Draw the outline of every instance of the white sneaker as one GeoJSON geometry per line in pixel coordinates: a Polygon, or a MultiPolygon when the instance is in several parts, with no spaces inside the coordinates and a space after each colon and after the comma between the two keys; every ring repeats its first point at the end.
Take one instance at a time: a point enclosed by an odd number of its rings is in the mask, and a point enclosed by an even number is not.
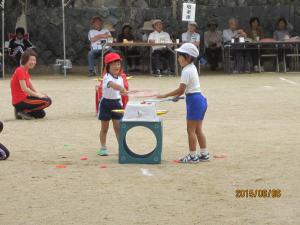
{"type": "Polygon", "coordinates": [[[188,154],[180,159],[179,160],[180,163],[198,163],[200,162],[199,157],[196,153],[195,155],[188,154]]]}
{"type": "Polygon", "coordinates": [[[24,120],[31,120],[35,118],[26,113],[22,112],[17,112],[17,116],[24,120]]]}
{"type": "Polygon", "coordinates": [[[254,71],[257,72],[259,72],[259,68],[256,64],[254,67],[254,71]]]}

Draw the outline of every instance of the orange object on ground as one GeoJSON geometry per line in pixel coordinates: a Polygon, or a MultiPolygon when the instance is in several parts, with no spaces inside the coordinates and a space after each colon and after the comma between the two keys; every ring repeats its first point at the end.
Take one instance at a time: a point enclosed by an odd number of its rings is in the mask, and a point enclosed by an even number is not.
{"type": "Polygon", "coordinates": [[[87,156],[83,156],[79,159],[82,160],[88,160],[88,157],[87,156]]]}
{"type": "Polygon", "coordinates": [[[56,168],[66,168],[68,166],[61,164],[57,165],[56,164],[56,168]]]}

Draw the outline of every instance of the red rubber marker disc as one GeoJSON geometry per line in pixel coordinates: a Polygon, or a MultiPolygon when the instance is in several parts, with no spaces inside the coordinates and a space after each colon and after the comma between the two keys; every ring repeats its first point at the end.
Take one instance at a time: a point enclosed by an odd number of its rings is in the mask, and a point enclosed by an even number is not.
{"type": "Polygon", "coordinates": [[[88,157],[87,156],[83,156],[79,159],[82,160],[88,160],[88,157]]]}
{"type": "Polygon", "coordinates": [[[66,165],[60,164],[55,166],[57,167],[55,168],[60,168],[60,169],[68,167],[66,165]]]}

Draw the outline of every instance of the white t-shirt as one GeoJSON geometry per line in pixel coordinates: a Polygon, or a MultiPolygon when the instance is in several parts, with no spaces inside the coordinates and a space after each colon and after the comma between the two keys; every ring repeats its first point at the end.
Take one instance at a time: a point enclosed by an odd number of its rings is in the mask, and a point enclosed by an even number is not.
{"type": "Polygon", "coordinates": [[[195,32],[194,33],[186,32],[187,33],[183,33],[182,36],[182,42],[200,42],[200,34],[195,32]]]}
{"type": "MultiPolygon", "coordinates": [[[[110,31],[108,29],[103,28],[103,29],[99,30],[101,31],[93,29],[89,31],[88,35],[88,39],[91,41],[91,39],[97,35],[102,34],[106,34],[107,32],[110,36],[111,35],[110,31]]],[[[91,42],[91,48],[93,50],[100,50],[102,49],[102,45],[101,41],[106,42],[107,42],[107,38],[103,38],[101,39],[100,39],[95,42],[91,42]]]]}
{"type": "MultiPolygon", "coordinates": [[[[150,39],[151,40],[154,40],[156,44],[157,43],[172,43],[172,41],[169,34],[166,32],[163,31],[159,32],[155,31],[151,33],[150,34],[148,38],[148,43],[150,39]]],[[[152,49],[154,50],[163,49],[161,48],[166,48],[166,46],[153,46],[152,49]]]]}
{"type": "Polygon", "coordinates": [[[186,94],[196,93],[200,93],[201,91],[200,87],[200,83],[196,66],[192,63],[184,67],[181,73],[181,83],[185,84],[186,86],[186,94]]]}
{"type": "Polygon", "coordinates": [[[114,89],[108,86],[110,82],[112,82],[121,86],[124,87],[124,83],[122,78],[121,76],[117,76],[117,77],[112,75],[108,73],[107,72],[104,76],[103,80],[102,93],[103,98],[110,99],[121,99],[121,96],[120,91],[114,89]]]}

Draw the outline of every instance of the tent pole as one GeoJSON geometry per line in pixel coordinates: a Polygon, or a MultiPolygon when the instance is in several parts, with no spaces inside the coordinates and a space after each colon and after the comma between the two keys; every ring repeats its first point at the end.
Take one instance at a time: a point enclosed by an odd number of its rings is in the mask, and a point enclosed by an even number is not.
{"type": "Polygon", "coordinates": [[[62,9],[63,25],[63,52],[64,56],[63,54],[64,60],[63,67],[64,71],[64,75],[66,78],[66,43],[64,42],[66,42],[65,38],[66,40],[65,33],[65,5],[64,0],[62,0],[62,9]]]}
{"type": "Polygon", "coordinates": [[[5,5],[5,0],[3,0],[2,3],[3,4],[2,7],[2,79],[4,79],[5,75],[5,62],[4,58],[5,54],[5,29],[4,31],[5,25],[4,21],[5,17],[4,11],[5,5]]]}

